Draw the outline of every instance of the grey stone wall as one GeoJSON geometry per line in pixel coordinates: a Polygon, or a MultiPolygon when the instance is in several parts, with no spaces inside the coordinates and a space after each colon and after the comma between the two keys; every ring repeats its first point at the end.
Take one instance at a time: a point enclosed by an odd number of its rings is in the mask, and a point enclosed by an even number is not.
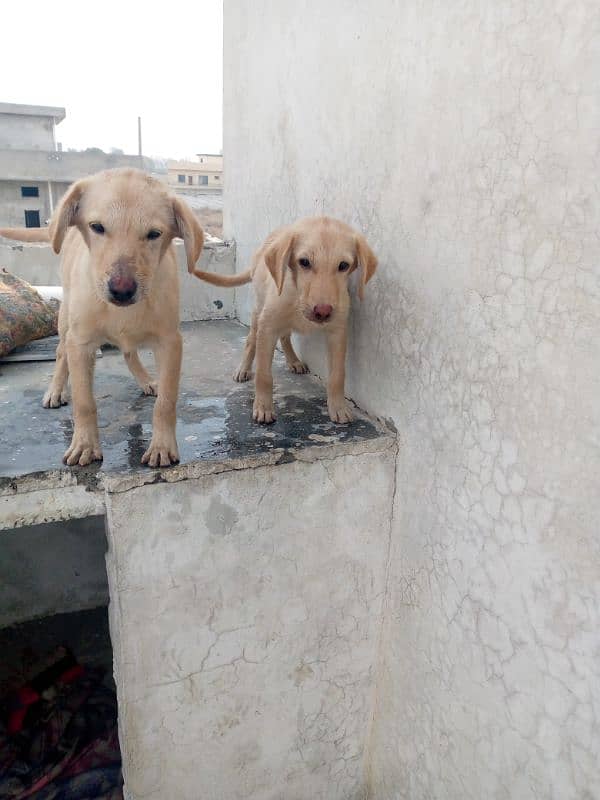
{"type": "MultiPolygon", "coordinates": [[[[348,367],[350,396],[370,411],[391,418],[399,430],[400,446],[386,621],[371,759],[371,796],[380,800],[580,799],[600,796],[598,723],[600,622],[599,454],[600,408],[600,201],[597,178],[600,125],[600,44],[597,6],[588,2],[481,3],[354,2],[300,3],[260,0],[252,4],[225,3],[225,234],[236,239],[240,271],[268,231],[299,216],[325,212],[339,217],[365,232],[381,262],[363,305],[355,302],[348,367]]],[[[312,369],[324,372],[323,353],[314,337],[302,350],[312,369]]],[[[250,301],[240,293],[240,314],[247,320],[250,301]]]]}

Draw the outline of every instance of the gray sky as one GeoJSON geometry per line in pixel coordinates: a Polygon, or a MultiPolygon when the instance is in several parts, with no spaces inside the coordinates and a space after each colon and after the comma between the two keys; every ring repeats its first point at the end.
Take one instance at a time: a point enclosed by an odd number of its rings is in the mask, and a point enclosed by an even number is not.
{"type": "Polygon", "coordinates": [[[57,138],[65,148],[118,147],[129,153],[137,152],[137,115],[142,117],[144,155],[181,158],[201,152],[219,152],[222,146],[222,0],[171,0],[140,2],[129,0],[103,0],[99,4],[72,0],[31,0],[20,3],[9,3],[3,14],[3,33],[0,51],[0,101],[65,106],[67,118],[57,126],[57,138]]]}

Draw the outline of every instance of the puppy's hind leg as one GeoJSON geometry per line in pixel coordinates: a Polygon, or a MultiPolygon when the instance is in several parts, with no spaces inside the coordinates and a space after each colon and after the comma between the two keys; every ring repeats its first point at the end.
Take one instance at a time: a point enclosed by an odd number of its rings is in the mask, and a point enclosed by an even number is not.
{"type": "Polygon", "coordinates": [[[158,382],[154,381],[140,360],[137,350],[123,351],[123,353],[127,366],[139,385],[144,395],[156,396],[158,391],[158,382]]]}
{"type": "Polygon", "coordinates": [[[67,393],[65,388],[69,372],[67,355],[66,351],[67,321],[67,312],[64,302],[60,307],[58,320],[59,342],[56,352],[56,362],[54,372],[48,389],[44,395],[42,404],[44,408],[57,408],[68,403],[67,393]]]}
{"type": "Polygon", "coordinates": [[[258,321],[258,314],[255,310],[252,315],[250,330],[245,345],[242,360],[238,369],[233,376],[234,381],[239,382],[244,382],[250,380],[252,376],[252,365],[255,357],[258,321]]]}
{"type": "Polygon", "coordinates": [[[292,344],[290,335],[280,337],[280,341],[288,367],[291,372],[298,374],[306,374],[310,372],[308,366],[299,358],[294,349],[292,344]]]}

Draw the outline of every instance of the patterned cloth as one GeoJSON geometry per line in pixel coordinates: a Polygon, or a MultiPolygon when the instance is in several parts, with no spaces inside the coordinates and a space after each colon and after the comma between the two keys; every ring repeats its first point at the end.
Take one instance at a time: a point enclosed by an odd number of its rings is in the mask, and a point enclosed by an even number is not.
{"type": "Polygon", "coordinates": [[[6,355],[16,347],[26,344],[32,340],[56,334],[59,303],[55,300],[44,300],[33,286],[3,269],[0,272],[0,357],[6,355]]]}
{"type": "Polygon", "coordinates": [[[103,670],[80,666],[68,652],[62,650],[58,659],[25,685],[10,694],[3,702],[5,724],[0,726],[0,800],[122,800],[121,760],[117,730],[117,707],[115,693],[102,684],[103,670]]]}

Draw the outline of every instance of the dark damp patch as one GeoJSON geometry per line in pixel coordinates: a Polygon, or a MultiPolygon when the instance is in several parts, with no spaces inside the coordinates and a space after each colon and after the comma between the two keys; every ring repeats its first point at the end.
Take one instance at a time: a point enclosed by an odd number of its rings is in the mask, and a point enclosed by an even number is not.
{"type": "MultiPolygon", "coordinates": [[[[275,460],[280,463],[294,459],[294,452],[304,447],[323,447],[379,437],[382,433],[370,420],[358,419],[348,425],[335,425],[328,418],[324,386],[309,375],[293,375],[287,371],[280,353],[276,356],[274,374],[276,423],[261,426],[252,420],[253,381],[239,385],[231,380],[231,376],[240,357],[244,331],[238,324],[229,321],[202,323],[185,329],[184,360],[177,415],[177,436],[181,462],[247,458],[271,452],[279,452],[275,460]]],[[[43,409],[41,403],[52,368],[46,364],[9,364],[0,387],[0,411],[2,446],[0,450],[0,488],[10,486],[14,477],[58,469],[69,470],[62,464],[62,457],[70,442],[73,429],[71,404],[55,409],[43,409]]],[[[92,489],[96,487],[99,472],[127,472],[148,470],[139,463],[150,442],[155,398],[142,395],[118,352],[107,352],[97,365],[94,392],[97,404],[99,429],[104,461],[73,470],[78,483],[92,489]]],[[[142,352],[143,361],[152,369],[152,361],[142,352]]]]}

